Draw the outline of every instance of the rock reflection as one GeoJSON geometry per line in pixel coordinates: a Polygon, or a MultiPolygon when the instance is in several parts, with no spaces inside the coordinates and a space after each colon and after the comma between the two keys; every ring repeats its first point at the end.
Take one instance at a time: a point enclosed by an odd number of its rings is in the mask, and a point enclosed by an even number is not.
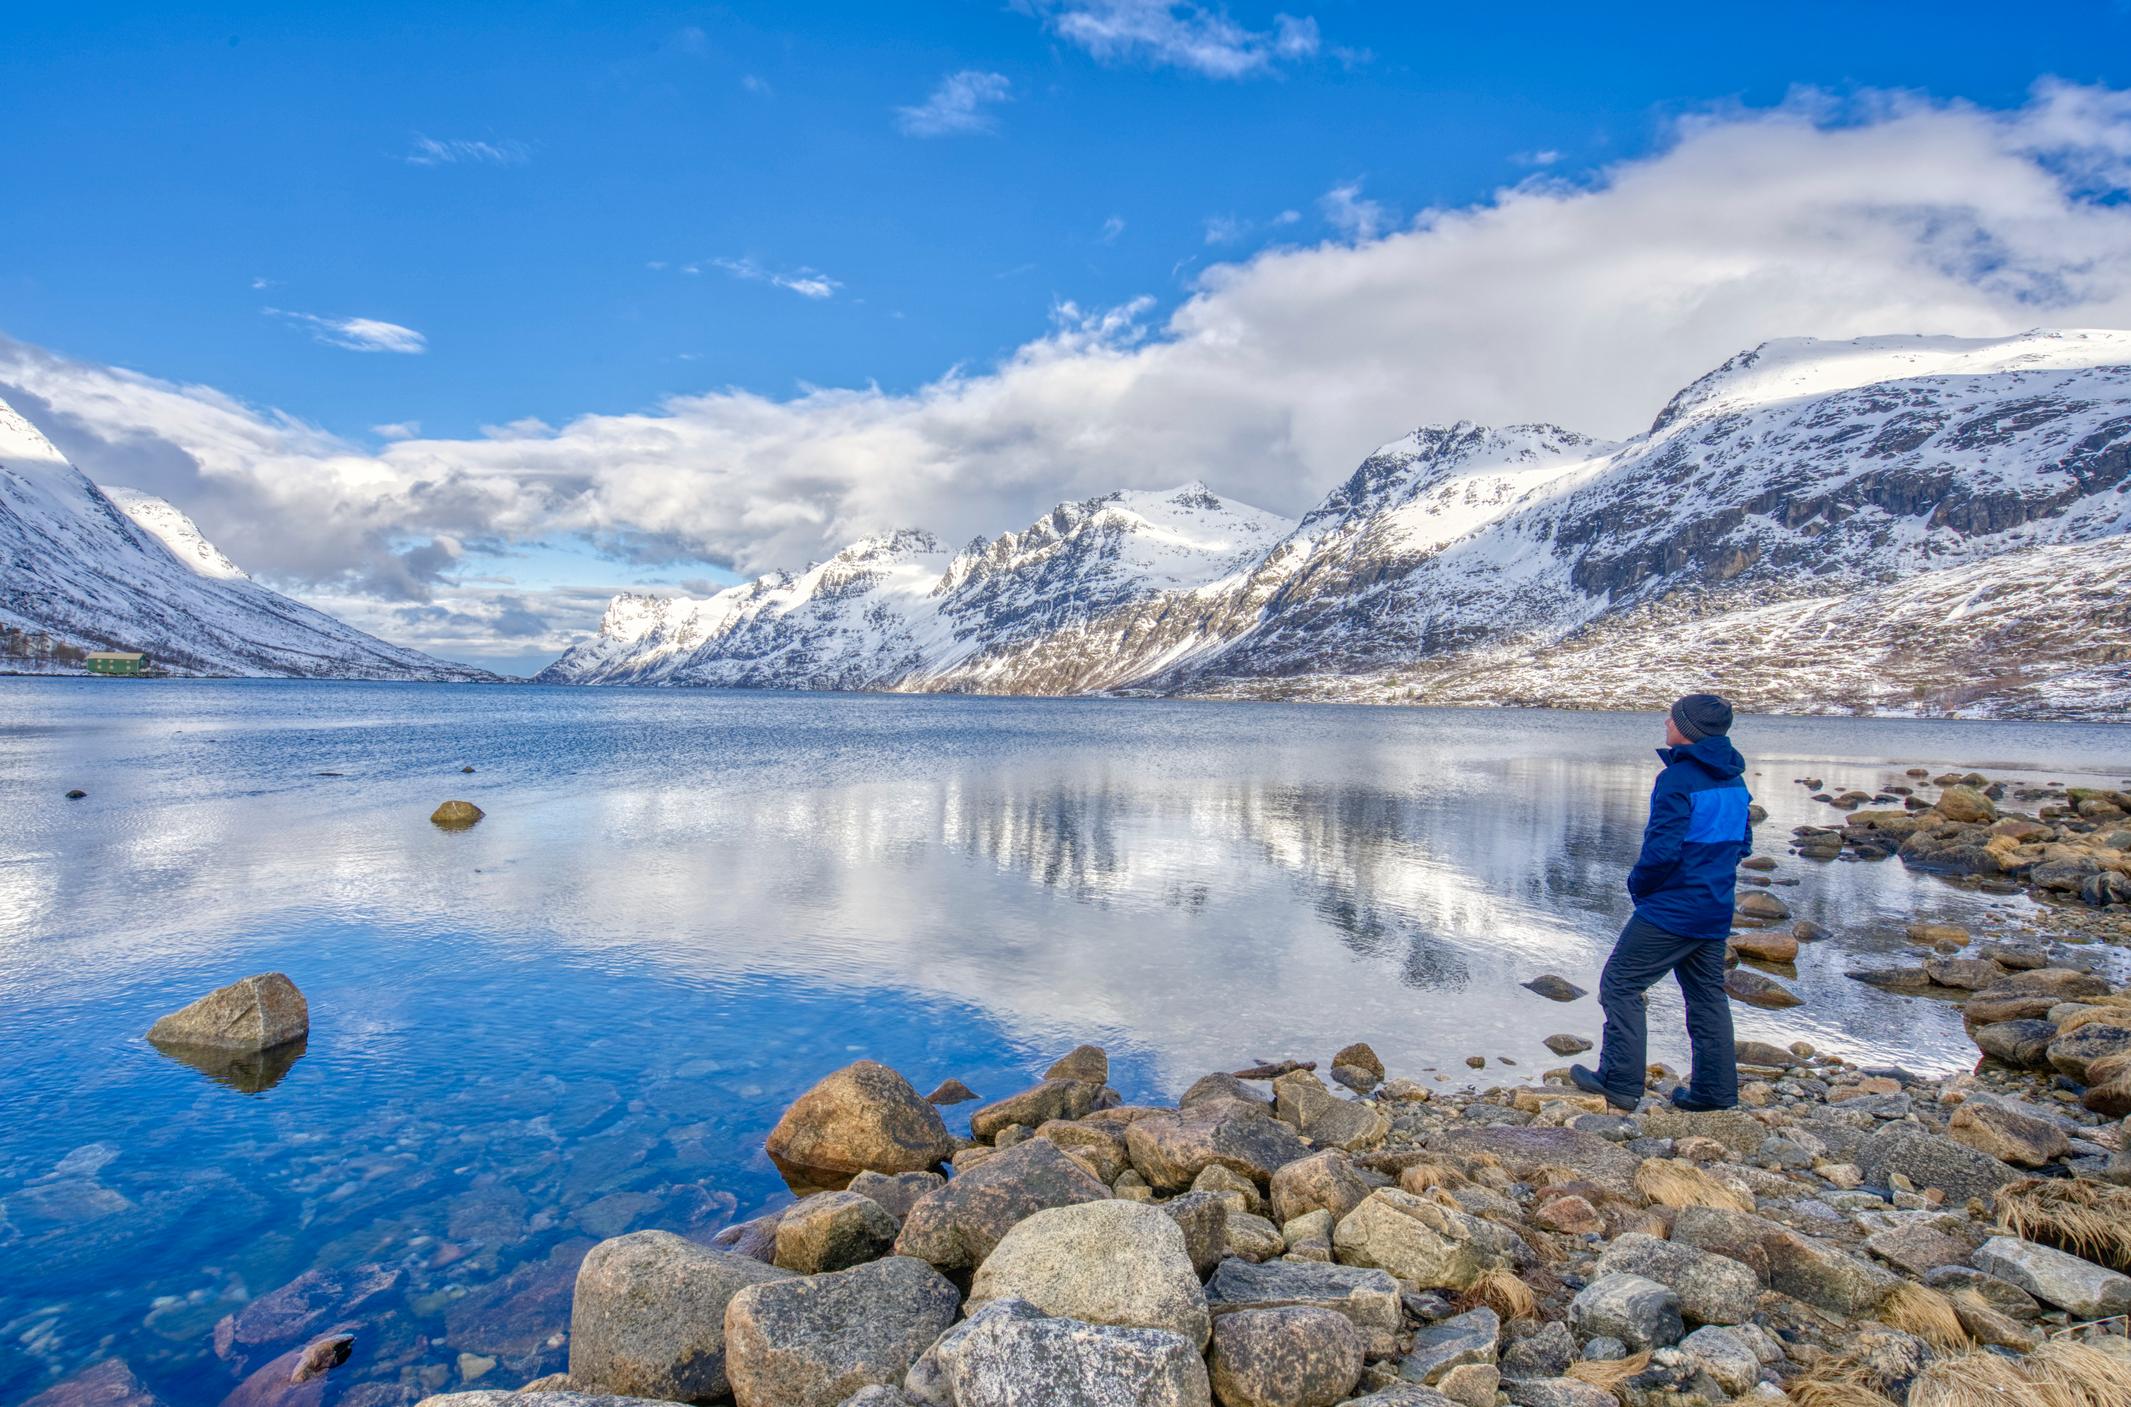
{"type": "Polygon", "coordinates": [[[191,1067],[216,1082],[248,1095],[263,1093],[281,1082],[307,1051],[307,1038],[301,1038],[263,1051],[247,1052],[150,1039],[150,1043],[164,1056],[191,1067]]]}

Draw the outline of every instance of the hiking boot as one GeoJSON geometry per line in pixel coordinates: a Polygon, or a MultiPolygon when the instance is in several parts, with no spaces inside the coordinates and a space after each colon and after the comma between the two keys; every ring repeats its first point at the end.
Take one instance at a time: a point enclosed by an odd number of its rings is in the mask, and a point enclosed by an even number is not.
{"type": "Polygon", "coordinates": [[[1595,1072],[1581,1065],[1572,1065],[1569,1070],[1572,1082],[1580,1089],[1586,1092],[1603,1096],[1611,1108],[1624,1111],[1632,1111],[1638,1107],[1639,1100],[1621,1098],[1606,1087],[1595,1072]]]}
{"type": "Polygon", "coordinates": [[[1691,1095],[1685,1086],[1678,1086],[1671,1093],[1671,1103],[1678,1109],[1688,1112],[1713,1112],[1737,1108],[1736,1100],[1723,1103],[1708,1102],[1698,1099],[1691,1095]]]}

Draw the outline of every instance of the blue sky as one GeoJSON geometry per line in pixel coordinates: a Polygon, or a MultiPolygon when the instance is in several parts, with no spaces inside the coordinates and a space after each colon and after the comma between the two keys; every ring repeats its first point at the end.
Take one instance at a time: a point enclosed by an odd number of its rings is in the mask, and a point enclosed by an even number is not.
{"type": "MultiPolygon", "coordinates": [[[[1149,0],[944,1],[922,5],[17,6],[0,57],[0,123],[8,150],[0,228],[0,335],[86,366],[128,368],[177,387],[209,387],[271,423],[284,415],[368,453],[400,440],[497,442],[502,425],[534,437],[586,415],[660,415],[671,399],[736,388],[781,404],[821,387],[917,396],[956,366],[975,377],[1128,308],[1133,333],[1084,332],[1120,348],[1178,336],[1167,319],[1271,251],[1362,247],[1412,229],[1423,212],[1485,209],[1506,187],[1596,187],[1635,162],[1664,163],[1692,124],[1788,111],[1820,133],[1884,122],[1877,94],[1997,113],[2033,112],[2038,79],[2111,94],[2131,85],[2131,14],[2124,6],[1790,5],[1776,10],[1691,6],[1513,8],[1310,3],[1201,9],[1149,0]]],[[[726,580],[798,550],[774,532],[670,531],[654,505],[637,521],[381,518],[346,527],[389,552],[447,540],[456,554],[431,585],[532,591],[726,580]]],[[[272,517],[174,429],[191,469],[159,484],[238,557],[293,585],[385,602],[392,594],[345,562],[274,557],[272,517]]],[[[1315,449],[1256,494],[1291,512],[1403,419],[1355,415],[1340,449],[1315,449]]],[[[88,412],[54,400],[55,433],[91,474],[162,472],[111,453],[88,412]]],[[[826,540],[891,509],[809,497],[794,490],[826,540]]],[[[1050,488],[1025,466],[979,527],[997,531],[1050,488]]],[[[553,647],[560,625],[533,644],[476,640],[485,659],[529,662],[553,647]]],[[[761,454],[722,431],[723,473],[761,479],[761,454]]],[[[1222,483],[1218,443],[1167,477],[1222,483]]],[[[1410,419],[1456,408],[1430,406],[1417,378],[1410,419]]],[[[360,621],[392,634],[383,605],[360,621]]]]}

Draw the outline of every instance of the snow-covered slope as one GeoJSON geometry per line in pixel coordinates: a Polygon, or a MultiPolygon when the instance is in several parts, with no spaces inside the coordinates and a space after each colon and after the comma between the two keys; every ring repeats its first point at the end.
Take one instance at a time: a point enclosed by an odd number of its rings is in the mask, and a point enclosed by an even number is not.
{"type": "MultiPolygon", "coordinates": [[[[494,677],[376,639],[253,581],[204,537],[184,513],[160,499],[128,489],[101,490],[73,467],[44,436],[8,406],[0,402],[0,622],[15,640],[38,634],[74,648],[143,650],[162,668],[185,673],[411,679],[473,679],[494,677]]],[[[0,668],[40,668],[40,660],[0,658],[0,668]]]]}
{"type": "MultiPolygon", "coordinates": [[[[616,605],[600,638],[574,650],[545,677],[599,682],[782,683],[836,679],[843,686],[1051,693],[1122,689],[1199,694],[1650,707],[1690,686],[1722,688],[1764,709],[1920,708],[2099,717],[2131,707],[2131,623],[2121,597],[2131,521],[2131,332],[2068,330],[2000,339],[1909,337],[1775,341],[1740,355],[1674,396],[1647,433],[1610,445],[1550,426],[1428,426],[1377,451],[1297,525],[1223,503],[1200,487],[1063,506],[1033,527],[965,550],[914,600],[930,559],[908,561],[903,582],[806,654],[796,677],[775,664],[738,671],[726,627],[631,632],[637,619],[716,616],[717,602],[616,605]]],[[[779,576],[734,591],[765,593],[779,576]]]]}

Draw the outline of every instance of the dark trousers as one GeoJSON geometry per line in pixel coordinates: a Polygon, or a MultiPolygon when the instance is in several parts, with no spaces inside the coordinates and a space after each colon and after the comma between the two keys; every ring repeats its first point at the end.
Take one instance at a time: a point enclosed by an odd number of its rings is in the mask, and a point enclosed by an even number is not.
{"type": "Polygon", "coordinates": [[[1703,1102],[1728,1106],[1737,1100],[1736,1054],[1729,1000],[1725,990],[1725,940],[1681,937],[1633,916],[1622,930],[1600,979],[1599,999],[1604,1015],[1603,1041],[1597,1075],[1614,1097],[1634,1101],[1642,1097],[1647,1059],[1646,990],[1669,972],[1676,978],[1685,999],[1687,1027],[1693,1054],[1689,1094],[1703,1102]]]}

